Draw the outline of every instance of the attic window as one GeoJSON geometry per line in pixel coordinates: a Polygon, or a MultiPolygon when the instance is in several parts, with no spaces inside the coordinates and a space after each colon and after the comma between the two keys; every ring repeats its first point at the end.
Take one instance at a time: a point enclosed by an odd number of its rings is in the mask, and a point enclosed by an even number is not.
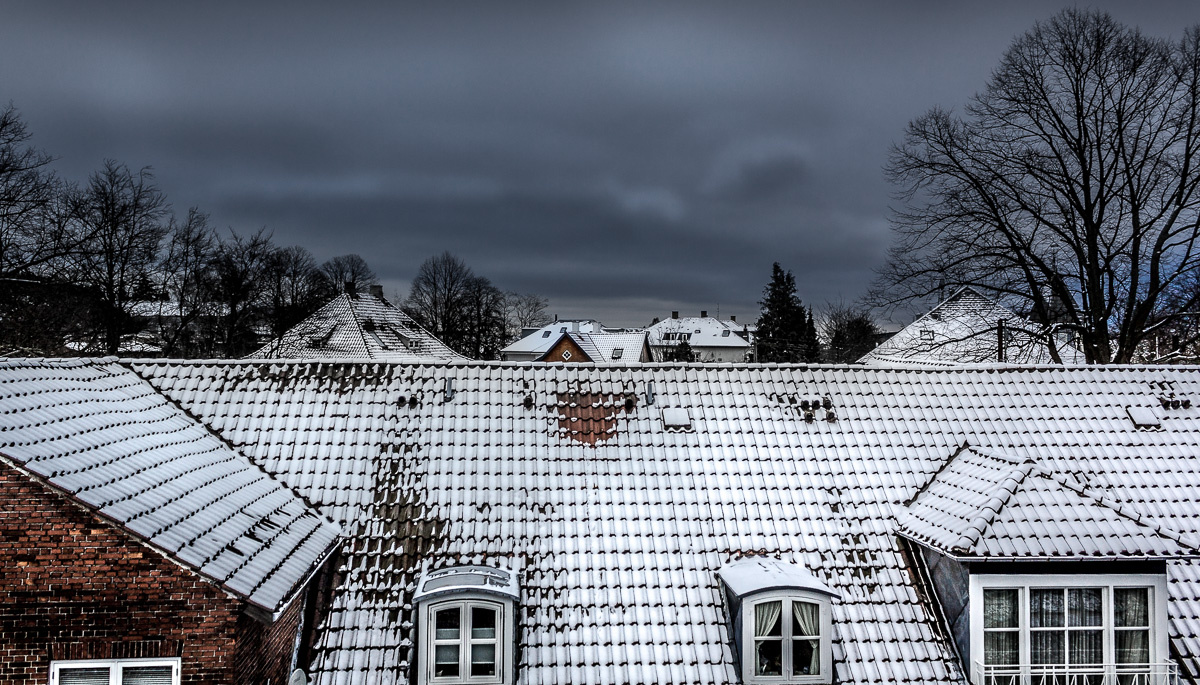
{"type": "Polygon", "coordinates": [[[721,334],[721,337],[729,337],[731,331],[727,330],[723,330],[721,334]]]}
{"type": "Polygon", "coordinates": [[[830,683],[832,679],[832,632],[831,599],[836,593],[801,566],[773,559],[753,557],[731,562],[717,572],[724,587],[733,644],[737,647],[743,682],[751,685],[761,683],[830,683]]]}
{"type": "Polygon", "coordinates": [[[921,340],[926,341],[932,341],[934,338],[934,333],[932,329],[920,329],[920,336],[921,340]]]}
{"type": "Polygon", "coordinates": [[[419,579],[414,599],[418,614],[418,684],[423,685],[445,683],[449,685],[487,684],[500,685],[513,682],[514,676],[512,645],[515,633],[515,604],[518,594],[515,574],[507,570],[477,566],[462,566],[427,572],[419,579]]]}
{"type": "Polygon", "coordinates": [[[620,359],[623,355],[623,348],[614,348],[611,354],[611,359],[615,360],[620,359]]]}
{"type": "Polygon", "coordinates": [[[543,332],[541,337],[543,338],[547,338],[551,335],[551,331],[548,330],[543,332]]]}

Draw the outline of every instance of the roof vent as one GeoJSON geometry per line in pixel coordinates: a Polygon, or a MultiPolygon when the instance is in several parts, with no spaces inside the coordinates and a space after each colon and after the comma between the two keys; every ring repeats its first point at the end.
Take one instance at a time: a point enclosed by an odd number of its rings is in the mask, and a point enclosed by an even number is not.
{"type": "Polygon", "coordinates": [[[647,388],[645,394],[645,400],[648,405],[653,405],[655,400],[654,387],[654,383],[652,380],[647,382],[647,388]]]}
{"type": "Polygon", "coordinates": [[[665,428],[669,430],[677,430],[684,431],[691,430],[692,426],[691,416],[686,408],[664,408],[662,411],[662,419],[665,428]]]}
{"type": "Polygon", "coordinates": [[[1148,407],[1127,407],[1127,412],[1129,417],[1137,428],[1161,428],[1161,420],[1153,410],[1148,407]]]}

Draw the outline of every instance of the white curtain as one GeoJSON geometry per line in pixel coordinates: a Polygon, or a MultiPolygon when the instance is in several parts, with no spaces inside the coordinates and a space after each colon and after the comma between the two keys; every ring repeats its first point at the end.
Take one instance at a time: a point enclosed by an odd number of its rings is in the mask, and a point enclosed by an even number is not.
{"type": "Polygon", "coordinates": [[[776,629],[781,613],[781,602],[766,602],[755,605],[755,637],[765,637],[769,635],[778,635],[780,634],[776,629]]]}
{"type": "MultiPolygon", "coordinates": [[[[817,604],[805,602],[793,602],[793,612],[799,634],[808,637],[820,637],[819,608],[817,604]]],[[[813,646],[807,673],[814,675],[820,672],[820,640],[805,640],[813,646]]],[[[797,663],[796,670],[801,671],[801,664],[797,663]]]]}

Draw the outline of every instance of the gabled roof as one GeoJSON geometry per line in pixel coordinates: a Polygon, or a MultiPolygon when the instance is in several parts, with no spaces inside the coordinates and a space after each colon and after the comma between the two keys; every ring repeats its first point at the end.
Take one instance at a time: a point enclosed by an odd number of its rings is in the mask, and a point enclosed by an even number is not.
{"type": "Polygon", "coordinates": [[[747,330],[752,333],[754,326],[747,327],[735,321],[723,320],[712,317],[684,317],[661,320],[647,329],[649,345],[654,346],[674,346],[679,341],[665,337],[670,333],[687,334],[689,345],[694,348],[703,347],[751,348],[751,343],[741,336],[747,330]]]}
{"type": "Polygon", "coordinates": [[[1054,474],[1029,458],[1023,459],[967,447],[957,451],[898,517],[898,533],[956,558],[1007,559],[1053,558],[1130,559],[1200,557],[1196,543],[1138,513],[1130,511],[1070,477],[1054,474]]]}
{"type": "Polygon", "coordinates": [[[0,455],[183,565],[272,615],[280,612],[338,541],[339,528],[162,396],[135,373],[112,360],[13,360],[0,360],[0,455]]]}
{"type": "Polygon", "coordinates": [[[546,358],[563,338],[570,338],[587,356],[589,361],[596,363],[638,363],[642,361],[641,357],[647,338],[645,331],[634,333],[609,333],[599,332],[593,333],[573,332],[559,333],[554,342],[536,361],[560,361],[546,358]],[[620,350],[620,355],[615,357],[617,350],[620,350]]]}
{"type": "MultiPolygon", "coordinates": [[[[717,572],[730,561],[753,554],[799,565],[841,596],[832,603],[836,681],[847,685],[963,683],[961,664],[922,602],[897,541],[897,517],[963,443],[980,444],[1086,483],[1114,505],[1192,538],[1200,529],[1200,403],[1162,411],[1158,428],[1140,428],[1130,420],[1127,407],[1160,407],[1163,393],[1200,399],[1200,367],[1160,367],[889,369],[768,365],[568,365],[521,363],[430,365],[146,361],[134,365],[141,375],[344,524],[350,534],[343,581],[320,632],[313,674],[315,683],[406,683],[413,660],[412,591],[423,569],[475,563],[520,571],[519,681],[526,684],[737,683],[717,572]],[[832,416],[808,421],[800,402],[830,397],[832,416]],[[664,408],[687,412],[688,431],[664,426],[664,408]]],[[[1186,673],[1200,673],[1200,560],[1168,559],[1171,650],[1186,673]]]]}
{"type": "Polygon", "coordinates": [[[545,325],[532,333],[513,342],[501,350],[501,354],[511,356],[523,360],[540,358],[560,339],[562,334],[571,333],[602,333],[604,329],[600,322],[592,320],[560,320],[545,325]]]}
{"type": "Polygon", "coordinates": [[[452,361],[465,359],[424,329],[402,310],[380,296],[342,293],[312,315],[286,332],[283,336],[268,343],[247,357],[251,359],[357,359],[396,362],[452,361]]]}
{"type": "MultiPolygon", "coordinates": [[[[994,363],[998,361],[998,326],[1000,321],[1006,321],[1005,362],[1015,364],[1047,364],[1053,361],[1045,341],[1031,334],[1037,327],[1014,312],[971,286],[963,286],[932,309],[903,328],[860,359],[857,363],[875,366],[916,365],[921,366],[946,366],[980,363],[994,363]]],[[[1085,361],[1081,352],[1073,345],[1061,341],[1057,346],[1063,364],[1079,364],[1085,361]]]]}

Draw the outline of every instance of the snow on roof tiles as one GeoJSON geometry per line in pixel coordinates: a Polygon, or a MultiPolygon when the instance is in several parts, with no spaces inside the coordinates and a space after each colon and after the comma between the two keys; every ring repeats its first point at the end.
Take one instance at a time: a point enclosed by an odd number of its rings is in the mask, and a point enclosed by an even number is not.
{"type": "Polygon", "coordinates": [[[309,317],[286,332],[283,336],[268,343],[247,357],[251,359],[357,359],[398,362],[452,361],[465,359],[420,326],[402,310],[381,297],[342,293],[309,317]]]}
{"type": "MultiPolygon", "coordinates": [[[[961,683],[961,666],[921,602],[896,538],[897,516],[963,443],[980,444],[1090,485],[1114,504],[1189,537],[1200,532],[1200,407],[1163,410],[1160,429],[1138,429],[1128,417],[1127,406],[1159,407],[1163,396],[1200,397],[1200,368],[964,368],[943,370],[650,364],[627,368],[536,364],[429,365],[143,362],[135,368],[163,391],[344,524],[350,532],[344,578],[321,632],[314,673],[315,683],[406,682],[412,636],[410,601],[422,565],[483,564],[521,568],[520,683],[736,683],[716,573],[731,560],[754,553],[801,565],[841,596],[832,602],[838,683],[961,683]],[[800,401],[829,396],[834,417],[805,422],[800,401]],[[670,431],[660,423],[662,408],[686,409],[694,430],[670,431]],[[452,399],[444,391],[446,379],[455,381],[452,399]]],[[[1200,561],[1167,560],[1172,651],[1188,673],[1200,671],[1200,561]]]]}
{"type": "Polygon", "coordinates": [[[722,320],[712,317],[685,317],[665,319],[647,328],[649,344],[653,346],[673,346],[677,341],[672,338],[666,338],[665,335],[676,333],[688,336],[689,345],[693,347],[713,347],[750,348],[752,344],[740,335],[748,331],[752,332],[755,328],[732,321],[722,320]]]}
{"type": "Polygon", "coordinates": [[[0,359],[0,453],[186,566],[271,613],[282,611],[302,582],[337,542],[339,527],[323,519],[304,502],[171,403],[135,373],[112,360],[30,360],[0,359]]]}
{"type": "Polygon", "coordinates": [[[898,517],[898,533],[957,558],[1161,558],[1200,557],[1194,541],[1184,539],[1177,533],[1107,500],[1101,492],[1038,466],[1032,459],[1021,460],[968,447],[957,451],[898,517]]]}

